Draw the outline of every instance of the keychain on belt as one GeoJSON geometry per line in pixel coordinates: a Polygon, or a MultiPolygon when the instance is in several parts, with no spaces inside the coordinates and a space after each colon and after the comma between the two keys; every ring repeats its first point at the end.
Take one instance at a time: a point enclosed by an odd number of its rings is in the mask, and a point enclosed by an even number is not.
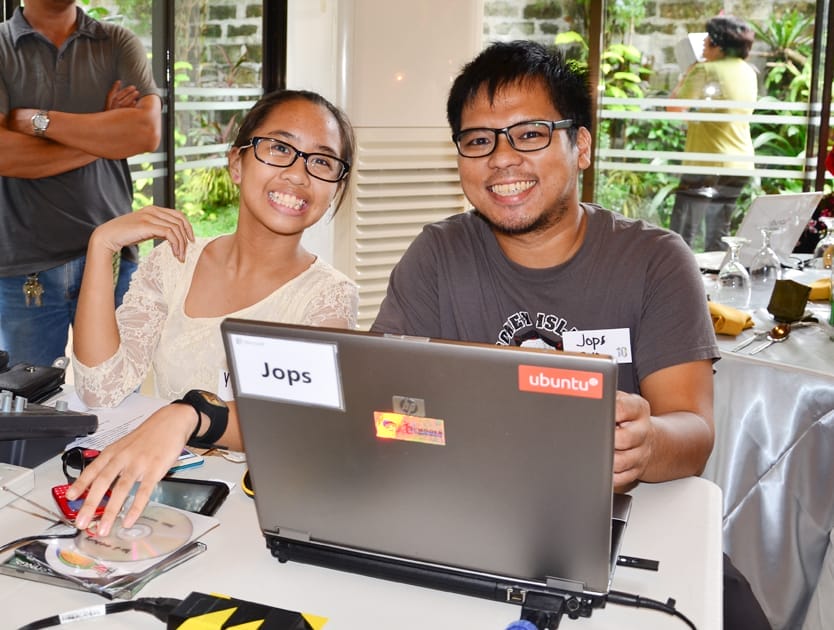
{"type": "Polygon", "coordinates": [[[26,307],[30,307],[34,301],[34,306],[38,307],[42,306],[42,297],[44,290],[43,285],[39,282],[38,273],[32,273],[27,276],[22,288],[25,298],[26,307]]]}

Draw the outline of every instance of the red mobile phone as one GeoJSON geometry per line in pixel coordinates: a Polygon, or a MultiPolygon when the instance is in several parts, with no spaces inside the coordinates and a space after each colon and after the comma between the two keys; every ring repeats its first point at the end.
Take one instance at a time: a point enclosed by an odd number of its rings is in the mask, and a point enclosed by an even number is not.
{"type": "MultiPolygon", "coordinates": [[[[73,520],[76,518],[78,512],[83,504],[86,497],[86,492],[80,497],[74,500],[67,499],[66,492],[71,484],[62,484],[52,488],[52,494],[61,511],[68,519],[73,520]]],[[[110,495],[109,490],[104,496],[94,512],[95,516],[101,516],[108,502],[110,495]]]]}

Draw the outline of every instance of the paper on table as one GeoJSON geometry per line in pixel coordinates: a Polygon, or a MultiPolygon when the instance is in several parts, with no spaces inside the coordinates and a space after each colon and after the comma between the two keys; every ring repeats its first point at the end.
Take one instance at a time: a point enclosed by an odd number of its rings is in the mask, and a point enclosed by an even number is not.
{"type": "MultiPolygon", "coordinates": [[[[154,412],[166,404],[163,400],[138,394],[132,394],[117,407],[108,409],[106,414],[98,414],[99,422],[98,430],[91,435],[81,437],[69,444],[67,448],[78,446],[100,450],[114,442],[134,429],[154,412]]],[[[72,390],[64,393],[49,402],[50,406],[57,400],[66,400],[70,409],[95,413],[95,409],[89,409],[72,390]]]]}

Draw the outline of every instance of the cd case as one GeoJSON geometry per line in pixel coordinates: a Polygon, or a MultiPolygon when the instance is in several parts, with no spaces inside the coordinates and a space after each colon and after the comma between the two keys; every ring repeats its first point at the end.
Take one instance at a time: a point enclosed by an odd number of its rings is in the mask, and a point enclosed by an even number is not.
{"type": "MultiPolygon", "coordinates": [[[[205,551],[206,545],[196,539],[218,524],[217,519],[156,504],[149,505],[132,528],[121,528],[118,518],[109,536],[98,537],[93,527],[81,532],[75,538],[31,542],[17,549],[13,555],[0,565],[0,574],[96,593],[108,599],[130,599],[152,579],[205,551]]],[[[59,533],[67,528],[63,525],[55,525],[47,533],[59,533]]]]}

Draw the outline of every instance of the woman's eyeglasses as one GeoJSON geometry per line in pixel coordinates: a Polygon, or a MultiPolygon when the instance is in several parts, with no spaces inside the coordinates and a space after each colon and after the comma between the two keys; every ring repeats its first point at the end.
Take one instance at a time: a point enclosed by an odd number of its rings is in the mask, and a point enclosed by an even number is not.
{"type": "Polygon", "coordinates": [[[252,137],[247,145],[240,146],[240,151],[252,147],[256,158],[261,162],[274,167],[285,168],[292,166],[299,156],[303,159],[307,173],[313,177],[328,182],[337,182],[343,179],[349,171],[350,167],[349,163],[337,157],[322,153],[306,153],[283,141],[268,137],[252,137]]]}
{"type": "Polygon", "coordinates": [[[62,453],[62,465],[63,471],[68,483],[73,483],[79,474],[101,453],[98,450],[79,447],[74,447],[62,453]]]}

